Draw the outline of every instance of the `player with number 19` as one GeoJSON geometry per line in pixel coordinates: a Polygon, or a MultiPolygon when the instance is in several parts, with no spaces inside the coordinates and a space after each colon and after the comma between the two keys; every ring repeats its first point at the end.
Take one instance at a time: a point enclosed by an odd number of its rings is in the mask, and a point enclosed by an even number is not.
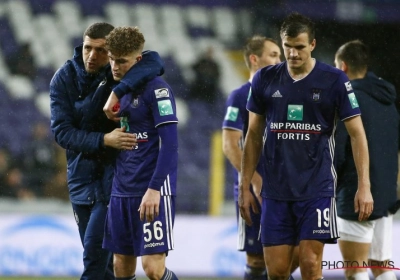
{"type": "MultiPolygon", "coordinates": [[[[109,208],[107,215],[103,247],[114,253],[114,272],[116,279],[131,280],[135,279],[137,257],[141,255],[143,268],[148,278],[153,279],[171,280],[178,279],[173,272],[165,268],[165,259],[168,251],[174,249],[174,243],[172,234],[174,221],[177,172],[178,151],[176,106],[172,90],[164,80],[157,77],[121,98],[119,112],[121,127],[125,127],[126,131],[135,134],[138,145],[132,150],[121,151],[117,158],[109,208]]],[[[106,38],[106,45],[109,52],[110,63],[115,81],[120,80],[131,67],[135,67],[136,62],[141,59],[141,54],[144,44],[144,37],[137,27],[120,27],[114,29],[106,38]]]]}
{"type": "Polygon", "coordinates": [[[284,20],[280,32],[286,62],[264,68],[255,74],[251,87],[251,93],[247,105],[249,112],[249,127],[244,146],[239,193],[239,203],[241,214],[247,223],[251,223],[250,210],[255,203],[250,191],[250,182],[258,161],[261,151],[264,159],[265,182],[261,191],[262,201],[261,237],[268,274],[271,279],[285,279],[289,277],[292,258],[295,246],[299,244],[299,260],[302,279],[323,280],[321,266],[324,244],[335,243],[338,237],[336,222],[336,206],[335,199],[336,173],[334,161],[334,138],[337,121],[343,121],[350,136],[358,174],[358,190],[354,200],[354,207],[360,221],[368,218],[373,208],[373,201],[370,188],[368,147],[358,104],[349,80],[344,73],[333,67],[315,60],[311,55],[316,45],[314,24],[310,19],[294,12],[284,20]]]}

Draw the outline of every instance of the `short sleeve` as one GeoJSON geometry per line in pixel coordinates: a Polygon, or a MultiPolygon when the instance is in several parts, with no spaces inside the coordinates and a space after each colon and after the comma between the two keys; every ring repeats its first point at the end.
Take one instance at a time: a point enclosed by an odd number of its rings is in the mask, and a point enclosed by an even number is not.
{"type": "Polygon", "coordinates": [[[254,76],[252,82],[251,87],[248,98],[246,109],[250,111],[260,115],[264,115],[266,112],[266,103],[262,100],[263,94],[263,90],[262,73],[259,69],[254,76]]]}
{"type": "Polygon", "coordinates": [[[344,120],[361,114],[361,113],[357,99],[353,89],[351,83],[345,73],[340,73],[339,79],[335,85],[335,92],[337,92],[337,103],[339,114],[339,116],[342,121],[344,120]]]}
{"type": "Polygon", "coordinates": [[[243,127],[243,121],[241,111],[246,109],[245,108],[245,103],[242,102],[241,97],[238,90],[234,90],[229,96],[226,102],[225,106],[225,110],[224,119],[222,125],[223,128],[228,128],[241,131],[243,127]]]}
{"type": "Polygon", "coordinates": [[[165,85],[159,87],[153,88],[151,95],[153,116],[154,117],[155,127],[163,124],[170,123],[174,123],[178,122],[176,109],[176,105],[173,93],[170,87],[165,85]]]}

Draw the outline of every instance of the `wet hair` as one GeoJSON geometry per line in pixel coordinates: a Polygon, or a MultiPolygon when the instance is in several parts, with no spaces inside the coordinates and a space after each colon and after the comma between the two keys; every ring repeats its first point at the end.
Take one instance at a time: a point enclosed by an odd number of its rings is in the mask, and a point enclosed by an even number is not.
{"type": "Polygon", "coordinates": [[[300,34],[303,33],[307,33],[309,38],[309,43],[310,43],[314,40],[315,36],[315,25],[313,21],[307,17],[302,15],[298,13],[292,13],[285,18],[282,24],[280,29],[280,33],[281,37],[287,36],[290,37],[296,37],[300,34]]]}
{"type": "Polygon", "coordinates": [[[340,61],[344,61],[348,66],[350,71],[355,73],[364,71],[367,69],[369,61],[369,49],[362,41],[358,40],[354,40],[346,43],[339,48],[336,53],[335,57],[340,61]]]}
{"type": "Polygon", "coordinates": [[[143,49],[145,41],[143,34],[140,31],[138,27],[117,27],[106,36],[106,47],[110,53],[116,56],[123,56],[129,54],[133,52],[137,52],[141,53],[143,49]]]}
{"type": "Polygon", "coordinates": [[[257,55],[259,58],[262,54],[264,49],[264,42],[269,41],[277,45],[279,44],[274,40],[260,35],[255,35],[248,39],[247,39],[246,43],[243,48],[243,53],[245,62],[247,67],[250,69],[251,66],[249,56],[252,54],[257,55]]]}
{"type": "Polygon", "coordinates": [[[115,28],[111,24],[103,22],[99,22],[91,25],[86,29],[83,35],[83,40],[87,36],[92,39],[103,39],[115,28]]]}

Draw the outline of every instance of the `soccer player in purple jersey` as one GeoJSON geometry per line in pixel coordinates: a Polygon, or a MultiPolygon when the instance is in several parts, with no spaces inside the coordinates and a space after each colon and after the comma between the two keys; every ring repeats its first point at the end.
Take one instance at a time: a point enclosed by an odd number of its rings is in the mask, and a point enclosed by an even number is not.
{"type": "Polygon", "coordinates": [[[253,77],[250,96],[247,105],[249,111],[249,126],[244,146],[238,201],[242,217],[251,225],[250,209],[256,209],[257,204],[250,190],[251,181],[262,150],[265,175],[262,190],[261,240],[264,247],[264,257],[270,279],[289,279],[293,250],[299,244],[299,261],[302,279],[309,280],[323,279],[321,266],[324,243],[336,243],[337,238],[335,198],[336,173],[334,163],[334,135],[338,119],[343,120],[350,137],[358,175],[358,190],[355,196],[354,204],[359,220],[367,220],[373,209],[373,201],[370,189],[368,147],[357,101],[350,83],[345,73],[331,66],[316,61],[311,54],[316,45],[314,23],[308,18],[294,12],[283,21],[280,31],[286,62],[261,69],[253,77]]]}
{"type": "MultiPolygon", "coordinates": [[[[173,272],[166,268],[165,261],[168,251],[174,248],[172,232],[174,223],[178,150],[176,108],[173,93],[168,84],[161,78],[157,77],[121,98],[119,111],[121,127],[125,127],[126,131],[135,135],[138,143],[133,150],[121,151],[117,158],[109,208],[107,214],[103,247],[114,253],[114,273],[117,280],[130,280],[135,279],[137,257],[141,256],[143,269],[149,279],[158,280],[169,280],[178,279],[173,272]]],[[[118,81],[141,59],[145,40],[143,35],[137,27],[120,27],[114,29],[106,38],[106,46],[114,79],[118,81]]]]}
{"type": "MultiPolygon", "coordinates": [[[[247,40],[243,50],[244,58],[246,65],[250,72],[250,76],[248,82],[233,91],[229,96],[226,102],[225,111],[225,115],[222,126],[223,152],[235,169],[234,197],[236,203],[238,196],[238,172],[240,172],[242,156],[243,138],[247,131],[248,121],[248,113],[246,106],[252,78],[257,70],[266,66],[276,64],[280,62],[281,51],[277,43],[272,39],[257,35],[247,40]]],[[[251,183],[251,191],[255,198],[258,208],[256,212],[251,211],[253,226],[246,225],[244,220],[240,217],[237,202],[236,205],[236,212],[238,220],[238,250],[246,252],[246,263],[244,279],[250,280],[267,279],[267,274],[263,254],[263,248],[259,236],[261,213],[260,215],[261,206],[258,201],[262,202],[260,195],[262,184],[262,176],[256,171],[253,176],[251,183]]]]}

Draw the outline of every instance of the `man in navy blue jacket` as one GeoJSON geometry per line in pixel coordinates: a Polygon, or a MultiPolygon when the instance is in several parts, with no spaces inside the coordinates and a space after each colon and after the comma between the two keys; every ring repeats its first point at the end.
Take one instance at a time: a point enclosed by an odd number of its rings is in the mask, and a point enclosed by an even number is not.
{"type": "Polygon", "coordinates": [[[134,69],[127,74],[127,78],[117,85],[113,79],[109,63],[108,54],[105,48],[105,36],[115,28],[107,23],[95,23],[88,27],[83,35],[83,44],[75,48],[74,56],[63,65],[55,74],[50,83],[51,115],[51,128],[57,143],[66,150],[67,162],[67,178],[71,202],[84,250],[83,255],[84,270],[80,280],[103,280],[114,279],[110,252],[102,248],[105,219],[110,196],[113,171],[117,150],[133,150],[137,143],[134,134],[126,133],[124,128],[120,129],[115,122],[108,120],[103,111],[103,107],[112,90],[117,87],[117,92],[124,93],[163,73],[163,64],[157,52],[143,52],[143,58],[134,69]]]}
{"type": "MultiPolygon", "coordinates": [[[[379,266],[390,266],[389,262],[392,254],[392,231],[393,215],[389,213],[389,209],[396,203],[396,196],[398,165],[398,137],[399,116],[395,104],[396,94],[394,86],[371,72],[367,72],[368,64],[368,49],[361,41],[355,40],[346,43],[339,48],[335,57],[336,67],[344,71],[352,83],[347,86],[353,88],[362,113],[362,119],[368,142],[370,162],[370,174],[371,190],[374,202],[374,209],[367,221],[358,222],[358,214],[354,212],[354,196],[357,190],[357,175],[349,138],[343,125],[338,124],[336,139],[337,168],[338,172],[337,193],[338,228],[340,233],[339,245],[344,261],[350,261],[354,267],[356,261],[359,266],[375,266],[372,271],[376,279],[383,280],[397,279],[392,271],[379,266]]],[[[346,279],[364,280],[369,278],[366,268],[346,269],[346,279]]]]}

